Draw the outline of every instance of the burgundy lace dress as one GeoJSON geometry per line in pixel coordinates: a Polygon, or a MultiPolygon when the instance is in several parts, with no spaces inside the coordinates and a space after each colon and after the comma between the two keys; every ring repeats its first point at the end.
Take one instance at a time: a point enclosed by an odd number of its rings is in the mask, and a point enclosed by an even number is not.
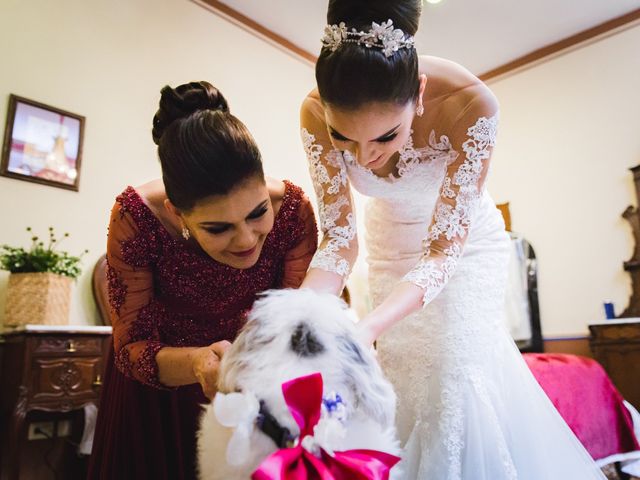
{"type": "Polygon", "coordinates": [[[119,479],[190,480],[196,478],[195,461],[195,436],[201,404],[207,401],[199,384],[168,389],[159,382],[155,354],[165,346],[205,346],[217,341],[234,339],[258,293],[270,288],[299,287],[317,245],[317,231],[312,207],[300,188],[285,181],[285,195],[257,264],[247,270],[239,270],[220,263],[181,240],[173,238],[133,188],[129,187],[118,197],[111,216],[107,249],[109,288],[113,330],[113,348],[107,365],[89,472],[89,479],[119,479]]]}

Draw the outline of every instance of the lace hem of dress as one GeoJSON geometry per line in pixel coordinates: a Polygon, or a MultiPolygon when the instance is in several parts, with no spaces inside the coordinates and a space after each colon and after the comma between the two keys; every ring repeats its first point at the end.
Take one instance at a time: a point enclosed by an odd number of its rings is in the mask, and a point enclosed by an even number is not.
{"type": "Polygon", "coordinates": [[[315,136],[303,127],[301,131],[304,148],[308,158],[310,171],[318,203],[319,216],[321,229],[327,240],[325,244],[318,249],[311,262],[310,268],[317,268],[346,277],[350,274],[351,263],[338,252],[342,249],[348,248],[356,235],[355,215],[349,212],[345,217],[347,224],[342,226],[337,223],[341,216],[341,208],[350,204],[348,197],[344,194],[340,194],[340,188],[347,186],[347,175],[343,163],[342,154],[337,150],[333,149],[326,154],[325,158],[329,166],[337,168],[338,172],[334,176],[330,175],[328,170],[321,160],[323,149],[322,145],[315,143],[315,136]],[[324,200],[325,193],[336,198],[333,203],[326,204],[324,200]]]}
{"type": "MultiPolygon", "coordinates": [[[[481,196],[479,184],[483,168],[483,161],[490,157],[490,150],[495,144],[498,117],[495,114],[492,118],[480,117],[474,125],[467,130],[468,139],[463,143],[462,148],[466,155],[465,159],[452,176],[446,175],[441,191],[441,199],[437,204],[432,224],[423,242],[424,253],[422,258],[416,266],[404,276],[403,280],[424,288],[423,305],[426,305],[434,299],[448,281],[454,270],[458,259],[461,255],[465,237],[468,233],[475,209],[481,196]],[[452,242],[443,252],[445,257],[431,255],[430,245],[435,241],[443,241],[452,242]],[[443,202],[442,198],[455,201],[453,205],[443,202]]],[[[448,139],[443,136],[440,143],[449,144],[448,139]]]]}

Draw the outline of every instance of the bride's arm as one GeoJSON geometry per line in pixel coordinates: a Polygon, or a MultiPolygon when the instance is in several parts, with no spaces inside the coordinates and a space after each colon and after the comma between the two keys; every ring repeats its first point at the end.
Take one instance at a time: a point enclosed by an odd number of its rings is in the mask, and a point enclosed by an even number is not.
{"type": "MultiPolygon", "coordinates": [[[[423,241],[423,256],[415,267],[408,273],[383,302],[360,322],[359,326],[362,340],[371,342],[398,321],[432,301],[442,290],[455,270],[458,259],[462,254],[474,213],[483,191],[495,140],[498,106],[494,96],[487,90],[484,94],[473,99],[453,123],[452,133],[450,137],[451,147],[459,154],[449,161],[444,179],[427,234],[423,241]]],[[[447,138],[440,138],[441,143],[447,138]]]]}
{"type": "Polygon", "coordinates": [[[308,272],[301,287],[340,295],[357,256],[357,246],[355,214],[353,210],[350,188],[341,152],[332,146],[321,107],[318,101],[308,97],[303,103],[301,110],[301,134],[317,199],[320,224],[323,235],[319,248],[313,258],[308,272]]]}

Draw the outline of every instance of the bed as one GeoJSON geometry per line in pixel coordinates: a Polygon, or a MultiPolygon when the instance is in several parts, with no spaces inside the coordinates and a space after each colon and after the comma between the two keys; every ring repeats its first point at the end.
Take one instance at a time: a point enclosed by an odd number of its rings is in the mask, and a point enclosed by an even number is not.
{"type": "Polygon", "coordinates": [[[602,468],[613,463],[621,478],[628,478],[627,474],[640,477],[640,415],[634,406],[624,400],[602,366],[595,360],[582,356],[560,353],[543,353],[543,342],[538,301],[537,276],[538,265],[534,249],[521,235],[511,232],[511,258],[509,268],[509,278],[505,306],[505,322],[532,373],[561,415],[591,455],[602,468]]]}

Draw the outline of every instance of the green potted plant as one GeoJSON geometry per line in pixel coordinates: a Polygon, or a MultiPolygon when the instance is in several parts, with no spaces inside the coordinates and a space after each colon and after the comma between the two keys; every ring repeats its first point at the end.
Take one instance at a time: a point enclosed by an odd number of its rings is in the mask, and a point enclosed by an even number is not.
{"type": "Polygon", "coordinates": [[[30,226],[27,230],[32,236],[32,243],[29,249],[4,245],[0,246],[0,268],[11,272],[6,300],[4,326],[16,326],[27,324],[63,325],[68,323],[72,283],[81,273],[81,260],[85,252],[79,256],[72,256],[58,249],[61,240],[69,236],[66,232],[62,238],[57,239],[53,227],[49,227],[49,237],[47,245],[32,233],[30,226]]]}

